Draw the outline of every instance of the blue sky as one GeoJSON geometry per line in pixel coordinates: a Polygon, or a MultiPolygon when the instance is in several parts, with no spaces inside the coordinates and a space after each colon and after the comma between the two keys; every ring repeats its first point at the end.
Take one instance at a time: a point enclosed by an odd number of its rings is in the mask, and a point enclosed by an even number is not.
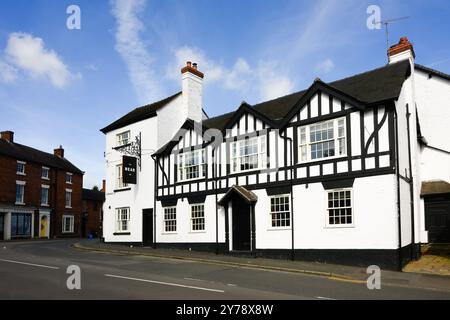
{"type": "Polygon", "coordinates": [[[135,107],[163,98],[180,90],[180,67],[187,59],[199,62],[199,69],[205,73],[204,100],[205,111],[212,116],[233,110],[244,100],[251,104],[307,88],[316,77],[330,81],[386,65],[386,38],[383,30],[369,30],[366,25],[368,5],[380,6],[382,19],[410,16],[410,18],[392,25],[390,29],[391,45],[405,34],[414,44],[418,63],[450,74],[450,44],[447,40],[450,29],[450,6],[447,1],[402,1],[320,0],[316,1],[284,0],[182,0],[85,1],[65,0],[2,0],[0,4],[0,130],[15,130],[15,141],[50,152],[61,143],[66,150],[66,156],[85,172],[85,186],[101,185],[101,180],[104,176],[104,136],[98,130],[135,107]],[[66,26],[66,7],[77,4],[81,10],[81,30],[69,30],[66,26]]]}

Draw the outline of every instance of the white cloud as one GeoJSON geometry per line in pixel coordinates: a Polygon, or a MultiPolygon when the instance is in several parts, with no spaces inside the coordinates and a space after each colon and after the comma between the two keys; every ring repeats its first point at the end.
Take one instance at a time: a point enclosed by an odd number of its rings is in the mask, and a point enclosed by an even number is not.
{"type": "Polygon", "coordinates": [[[147,49],[146,45],[140,37],[140,33],[144,31],[144,26],[139,16],[145,8],[146,4],[146,0],[112,0],[112,14],[116,20],[117,28],[115,35],[116,43],[115,47],[118,52],[126,64],[131,81],[138,96],[142,103],[148,103],[162,97],[162,91],[153,70],[152,64],[154,59],[147,49]]]}
{"type": "Polygon", "coordinates": [[[0,82],[7,83],[11,83],[15,82],[18,77],[17,70],[12,66],[0,60],[0,82]]]}
{"type": "Polygon", "coordinates": [[[292,92],[293,84],[287,74],[282,72],[278,63],[271,61],[261,61],[252,67],[244,58],[238,58],[232,66],[228,68],[221,62],[216,61],[207,57],[203,51],[197,48],[184,46],[174,51],[174,55],[175,61],[171,63],[167,69],[167,78],[177,81],[180,79],[179,70],[185,65],[187,61],[195,62],[199,65],[199,69],[205,74],[205,85],[207,86],[216,83],[228,90],[238,91],[247,94],[255,93],[260,101],[272,99],[292,92]]]}
{"type": "Polygon", "coordinates": [[[8,64],[1,67],[2,78],[5,78],[10,81],[14,81],[17,77],[17,70],[21,70],[33,78],[47,78],[55,86],[59,88],[65,87],[71,79],[81,77],[81,75],[73,75],[69,72],[68,68],[59,57],[55,51],[45,48],[45,44],[42,39],[25,33],[12,33],[9,36],[4,59],[8,64]]]}
{"type": "Polygon", "coordinates": [[[335,66],[333,61],[331,59],[327,58],[316,65],[316,69],[315,67],[316,72],[323,74],[328,73],[334,70],[335,66]]]}

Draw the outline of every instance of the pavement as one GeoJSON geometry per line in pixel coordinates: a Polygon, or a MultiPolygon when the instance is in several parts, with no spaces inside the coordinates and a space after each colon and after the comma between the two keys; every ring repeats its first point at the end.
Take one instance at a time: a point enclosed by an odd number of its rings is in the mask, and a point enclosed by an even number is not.
{"type": "Polygon", "coordinates": [[[418,261],[414,261],[408,264],[404,269],[405,272],[409,272],[429,274],[439,275],[450,276],[450,244],[433,244],[431,245],[422,245],[422,256],[418,261]]]}
{"type": "Polygon", "coordinates": [[[423,299],[450,300],[450,278],[416,274],[381,271],[381,290],[369,290],[364,279],[355,268],[339,266],[331,273],[328,265],[319,265],[313,270],[307,264],[285,261],[231,257],[189,252],[182,256],[176,255],[173,250],[167,250],[168,254],[163,254],[161,250],[153,250],[145,248],[131,248],[116,246],[107,248],[94,240],[59,240],[4,242],[0,243],[0,298],[9,300],[24,299],[53,300],[57,299],[70,300],[77,299],[96,300],[100,299],[115,300],[119,299],[146,300],[277,300],[396,299],[423,299]],[[71,270],[76,265],[79,269],[80,289],[70,290],[67,284],[73,280],[71,270]],[[351,275],[356,278],[345,278],[351,275]]]}

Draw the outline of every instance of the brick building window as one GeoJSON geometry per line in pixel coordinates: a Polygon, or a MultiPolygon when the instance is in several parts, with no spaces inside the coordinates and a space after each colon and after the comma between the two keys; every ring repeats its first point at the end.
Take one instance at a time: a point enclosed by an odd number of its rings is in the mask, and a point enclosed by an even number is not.
{"type": "Polygon", "coordinates": [[[71,184],[72,184],[73,178],[73,174],[68,172],[67,172],[65,178],[66,183],[71,184]]]}
{"type": "Polygon", "coordinates": [[[23,181],[16,181],[16,204],[22,205],[20,204],[25,204],[24,202],[25,184],[27,184],[23,181]]]}
{"type": "Polygon", "coordinates": [[[50,176],[50,169],[47,167],[42,167],[42,171],[41,178],[47,180],[49,180],[50,176]]]}
{"type": "Polygon", "coordinates": [[[74,231],[74,216],[70,215],[64,215],[62,221],[62,233],[73,233],[74,231]]]}
{"type": "Polygon", "coordinates": [[[50,186],[46,185],[42,185],[41,188],[41,205],[46,206],[50,205],[49,204],[49,190],[50,186]]]}
{"type": "Polygon", "coordinates": [[[68,208],[72,208],[72,190],[70,189],[66,189],[65,196],[65,207],[68,208]]]}
{"type": "Polygon", "coordinates": [[[26,163],[22,161],[17,161],[17,172],[15,172],[19,175],[26,175],[25,172],[26,163]]]}

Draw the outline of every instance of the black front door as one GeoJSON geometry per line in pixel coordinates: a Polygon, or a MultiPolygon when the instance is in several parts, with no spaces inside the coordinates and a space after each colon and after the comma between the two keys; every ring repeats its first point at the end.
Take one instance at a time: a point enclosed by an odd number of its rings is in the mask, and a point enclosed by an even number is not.
{"type": "Polygon", "coordinates": [[[143,245],[145,246],[149,246],[153,245],[153,209],[143,209],[143,245]]]}
{"type": "Polygon", "coordinates": [[[0,241],[3,240],[4,240],[4,214],[1,214],[0,212],[0,241]]]}
{"type": "Polygon", "coordinates": [[[250,205],[246,203],[242,200],[236,197],[232,201],[232,242],[233,250],[244,251],[251,251],[251,235],[250,212],[250,205]]]}
{"type": "Polygon", "coordinates": [[[425,219],[426,229],[428,232],[428,239],[430,243],[450,243],[450,194],[448,195],[434,196],[425,198],[425,219]]]}

